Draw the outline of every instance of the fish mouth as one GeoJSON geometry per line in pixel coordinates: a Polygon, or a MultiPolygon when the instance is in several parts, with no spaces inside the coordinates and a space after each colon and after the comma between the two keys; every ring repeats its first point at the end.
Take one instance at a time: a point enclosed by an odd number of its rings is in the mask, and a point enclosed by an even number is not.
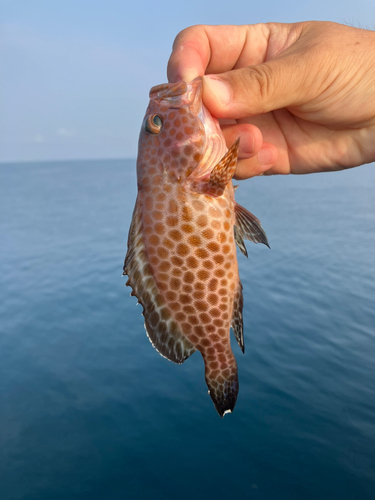
{"type": "Polygon", "coordinates": [[[180,96],[187,92],[187,84],[183,81],[174,83],[166,84],[162,84],[152,87],[149,94],[150,98],[159,99],[166,99],[180,96]]]}
{"type": "Polygon", "coordinates": [[[203,81],[203,77],[196,77],[188,86],[187,95],[187,99],[193,112],[198,115],[202,108],[202,101],[203,81]]]}
{"type": "Polygon", "coordinates": [[[203,80],[202,77],[196,77],[189,85],[184,81],[180,81],[175,83],[163,84],[152,87],[150,91],[150,98],[154,100],[172,102],[174,106],[179,107],[188,104],[191,106],[193,112],[197,114],[199,113],[202,103],[202,84],[203,80]]]}

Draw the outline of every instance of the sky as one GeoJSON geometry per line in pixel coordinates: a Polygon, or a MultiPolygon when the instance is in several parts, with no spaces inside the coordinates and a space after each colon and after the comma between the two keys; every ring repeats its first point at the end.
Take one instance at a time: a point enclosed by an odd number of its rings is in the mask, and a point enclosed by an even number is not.
{"type": "Polygon", "coordinates": [[[154,85],[166,82],[166,67],[174,38],[185,27],[196,24],[247,24],[261,22],[294,22],[308,20],[328,20],[375,29],[375,0],[304,0],[264,0],[260,2],[236,0],[144,1],[92,0],[0,0],[0,162],[83,159],[135,158],[140,125],[148,102],[148,91],[154,85]]]}

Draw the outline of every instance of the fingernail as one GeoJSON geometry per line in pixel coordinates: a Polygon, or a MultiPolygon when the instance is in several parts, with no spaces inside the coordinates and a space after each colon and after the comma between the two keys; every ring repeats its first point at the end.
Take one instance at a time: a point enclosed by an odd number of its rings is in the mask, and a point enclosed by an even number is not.
{"type": "Polygon", "coordinates": [[[218,100],[221,106],[225,107],[231,102],[232,98],[232,94],[230,89],[228,85],[222,81],[212,76],[205,76],[204,79],[205,83],[218,100]]]}
{"type": "Polygon", "coordinates": [[[274,160],[274,153],[272,149],[270,148],[262,148],[257,155],[257,158],[260,164],[264,166],[269,166],[273,164],[274,160]]]}

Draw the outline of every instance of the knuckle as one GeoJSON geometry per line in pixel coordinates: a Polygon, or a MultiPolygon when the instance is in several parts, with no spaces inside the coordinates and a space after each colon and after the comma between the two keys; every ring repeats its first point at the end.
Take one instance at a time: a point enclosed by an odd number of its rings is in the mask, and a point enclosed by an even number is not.
{"type": "Polygon", "coordinates": [[[173,49],[186,45],[191,45],[194,41],[197,35],[201,34],[205,29],[205,25],[197,24],[198,25],[193,25],[186,28],[179,32],[175,38],[173,45],[173,49]]]}
{"type": "MultiPolygon", "coordinates": [[[[261,65],[249,67],[243,76],[245,81],[243,83],[244,87],[251,96],[253,98],[258,98],[262,102],[266,102],[268,103],[271,96],[272,90],[272,86],[271,71],[265,63],[261,65]]],[[[266,112],[266,110],[262,110],[261,112],[266,112]]]]}
{"type": "Polygon", "coordinates": [[[280,23],[270,22],[266,22],[268,23],[260,23],[259,25],[265,33],[266,32],[271,33],[276,31],[279,29],[280,25],[280,23]]]}

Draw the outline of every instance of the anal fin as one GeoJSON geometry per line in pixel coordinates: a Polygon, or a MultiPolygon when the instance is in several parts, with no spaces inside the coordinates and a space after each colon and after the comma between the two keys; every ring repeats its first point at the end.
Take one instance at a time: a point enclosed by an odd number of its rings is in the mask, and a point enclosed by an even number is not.
{"type": "Polygon", "coordinates": [[[133,290],[131,294],[136,296],[139,302],[143,307],[143,314],[145,318],[145,326],[147,334],[152,344],[161,355],[176,363],[182,363],[196,350],[188,340],[180,329],[177,323],[173,318],[156,284],[148,258],[143,238],[142,229],[141,204],[138,197],[137,199],[129,232],[128,243],[128,249],[124,265],[124,275],[129,276],[126,286],[131,286],[133,290]]]}

